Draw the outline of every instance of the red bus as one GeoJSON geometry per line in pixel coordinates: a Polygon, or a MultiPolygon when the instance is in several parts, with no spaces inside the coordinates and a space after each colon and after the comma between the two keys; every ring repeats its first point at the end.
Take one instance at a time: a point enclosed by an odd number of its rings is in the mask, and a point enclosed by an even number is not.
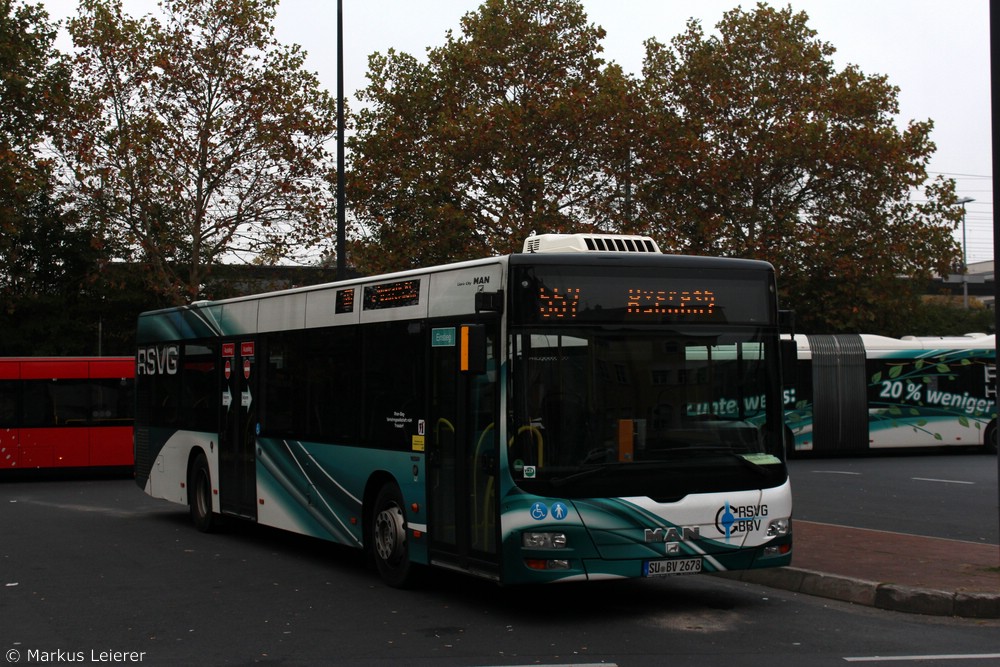
{"type": "Polygon", "coordinates": [[[135,360],[131,357],[24,357],[20,358],[0,358],[0,470],[105,467],[131,467],[134,463],[133,440],[134,390],[135,360]]]}

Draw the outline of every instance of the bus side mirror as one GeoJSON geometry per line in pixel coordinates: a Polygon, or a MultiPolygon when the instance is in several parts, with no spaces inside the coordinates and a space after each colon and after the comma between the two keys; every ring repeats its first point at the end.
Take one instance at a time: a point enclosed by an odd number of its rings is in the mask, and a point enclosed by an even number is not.
{"type": "Polygon", "coordinates": [[[795,331],[795,311],[791,310],[778,310],[778,320],[779,332],[781,333],[794,335],[795,331]]]}
{"type": "Polygon", "coordinates": [[[474,297],[476,313],[487,312],[503,313],[504,307],[504,292],[501,290],[493,292],[477,292],[474,297]]]}
{"type": "Polygon", "coordinates": [[[461,373],[480,374],[487,372],[487,353],[486,326],[482,324],[467,324],[459,326],[459,369],[461,373]]]}
{"type": "Polygon", "coordinates": [[[793,337],[792,339],[782,339],[779,343],[779,348],[781,363],[782,383],[784,388],[793,388],[796,383],[797,351],[797,344],[793,337]]]}

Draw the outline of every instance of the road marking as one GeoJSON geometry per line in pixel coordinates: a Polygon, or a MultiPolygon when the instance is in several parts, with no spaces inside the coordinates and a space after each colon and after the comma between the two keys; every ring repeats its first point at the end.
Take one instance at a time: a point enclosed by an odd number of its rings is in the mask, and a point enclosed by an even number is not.
{"type": "Polygon", "coordinates": [[[812,470],[811,473],[830,474],[850,475],[854,475],[858,476],[863,474],[859,472],[850,471],[828,470],[812,470]]]}
{"type": "MultiPolygon", "coordinates": [[[[891,531],[879,529],[865,528],[840,524],[835,524],[826,522],[810,521],[803,519],[797,519],[796,524],[809,524],[815,526],[826,526],[837,529],[841,529],[851,531],[861,531],[908,537],[922,537],[939,541],[945,541],[968,545],[978,545],[974,548],[980,548],[984,543],[979,541],[964,540],[924,535],[918,535],[911,533],[904,533],[896,531],[891,531]]],[[[997,545],[985,543],[995,549],[997,545]]]]}
{"type": "Polygon", "coordinates": [[[141,516],[147,514],[148,511],[137,509],[136,510],[128,509],[124,510],[111,507],[103,507],[78,504],[73,504],[49,502],[32,499],[21,499],[22,503],[30,504],[70,511],[92,513],[98,513],[121,517],[141,516]]]}
{"type": "Polygon", "coordinates": [[[941,660],[976,660],[995,659],[1000,658],[1000,653],[993,653],[991,654],[954,654],[932,655],[890,656],[846,657],[842,658],[848,662],[878,662],[901,661],[918,661],[941,660]]]}
{"type": "Polygon", "coordinates": [[[969,481],[953,480],[930,478],[915,477],[911,480],[920,481],[924,481],[944,483],[973,485],[976,483],[969,481]]]}

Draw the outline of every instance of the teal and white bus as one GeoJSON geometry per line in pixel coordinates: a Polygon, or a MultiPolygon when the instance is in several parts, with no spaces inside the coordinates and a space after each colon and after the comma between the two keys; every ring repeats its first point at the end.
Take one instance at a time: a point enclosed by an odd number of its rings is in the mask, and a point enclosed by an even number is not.
{"type": "Polygon", "coordinates": [[[889,449],[955,446],[997,452],[997,420],[995,336],[980,334],[952,337],[906,337],[899,339],[863,334],[794,336],[797,353],[796,371],[785,396],[786,418],[795,447],[790,453],[840,454],[889,449]]]}
{"type": "Polygon", "coordinates": [[[422,565],[447,568],[507,584],[671,575],[789,565],[792,503],[784,453],[777,302],[773,268],[764,262],[664,255],[649,237],[545,234],[528,238],[523,253],[145,313],[138,320],[136,481],[149,495],[187,505],[197,527],[208,532],[226,515],[367,550],[387,584],[402,587],[422,565]]]}

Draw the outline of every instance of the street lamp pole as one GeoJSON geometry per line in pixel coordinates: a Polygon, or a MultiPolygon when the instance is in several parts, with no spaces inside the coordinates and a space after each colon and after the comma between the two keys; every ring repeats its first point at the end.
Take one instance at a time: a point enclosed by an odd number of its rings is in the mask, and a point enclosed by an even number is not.
{"type": "Polygon", "coordinates": [[[343,38],[343,19],[342,0],[338,0],[337,5],[337,191],[336,195],[337,217],[337,279],[342,280],[346,278],[346,274],[345,187],[344,161],[345,163],[344,144],[345,139],[344,100],[343,38]]]}
{"type": "Polygon", "coordinates": [[[963,299],[963,305],[966,310],[969,307],[968,300],[968,276],[967,253],[966,228],[966,204],[976,201],[974,198],[964,197],[957,200],[956,203],[962,205],[962,243],[963,263],[962,267],[963,299]]]}

